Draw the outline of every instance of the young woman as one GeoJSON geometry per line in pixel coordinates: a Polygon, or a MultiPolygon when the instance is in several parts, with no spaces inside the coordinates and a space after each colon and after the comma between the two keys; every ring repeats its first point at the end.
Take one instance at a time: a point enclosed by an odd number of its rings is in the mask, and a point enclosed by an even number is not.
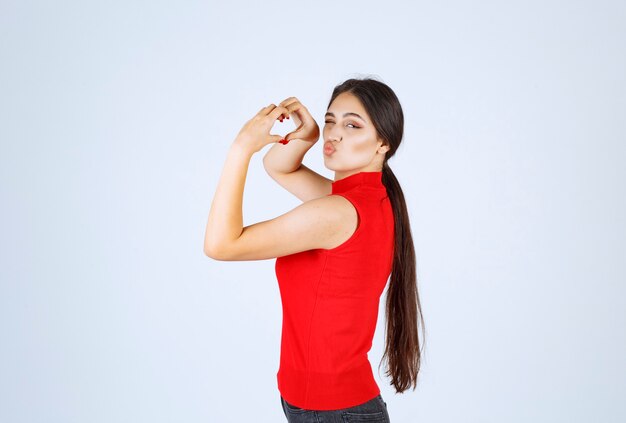
{"type": "Polygon", "coordinates": [[[239,132],[229,151],[211,207],[205,235],[204,251],[211,259],[232,261],[276,258],[275,269],[280,289],[283,311],[280,363],[277,380],[281,403],[288,422],[341,422],[352,421],[389,422],[389,415],[372,372],[367,354],[371,347],[377,319],[380,296],[389,281],[386,299],[385,355],[389,365],[386,373],[398,394],[416,386],[423,346],[417,335],[420,322],[424,339],[424,323],[417,287],[414,245],[405,200],[400,186],[387,162],[399,147],[403,136],[404,117],[399,100],[390,87],[373,78],[347,80],[334,88],[327,109],[323,131],[325,166],[335,172],[334,180],[327,179],[302,164],[303,156],[319,139],[319,127],[306,108],[293,96],[277,105],[272,104],[261,109],[239,132]],[[304,202],[292,210],[273,219],[242,227],[242,197],[250,157],[268,144],[274,144],[262,160],[271,177],[304,202]],[[284,137],[268,134],[276,120],[293,119],[298,129],[284,137]]]}

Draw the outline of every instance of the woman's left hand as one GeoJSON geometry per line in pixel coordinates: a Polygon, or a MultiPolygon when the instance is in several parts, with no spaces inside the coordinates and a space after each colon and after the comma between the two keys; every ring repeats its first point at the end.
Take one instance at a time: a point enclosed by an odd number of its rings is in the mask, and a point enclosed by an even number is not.
{"type": "Polygon", "coordinates": [[[271,104],[263,108],[251,119],[244,125],[238,134],[234,142],[235,144],[239,144],[253,153],[260,151],[265,146],[271,143],[275,143],[283,139],[284,136],[269,134],[270,130],[276,122],[277,118],[282,114],[289,115],[288,108],[271,104]]]}

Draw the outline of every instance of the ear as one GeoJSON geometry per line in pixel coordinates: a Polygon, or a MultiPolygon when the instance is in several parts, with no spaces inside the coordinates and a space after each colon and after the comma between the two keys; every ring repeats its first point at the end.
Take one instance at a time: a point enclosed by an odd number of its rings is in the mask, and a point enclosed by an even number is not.
{"type": "MultiPolygon", "coordinates": [[[[388,145],[384,145],[379,146],[378,151],[383,154],[390,150],[390,146],[388,145]]],[[[382,145],[382,140],[381,143],[382,145]]]]}

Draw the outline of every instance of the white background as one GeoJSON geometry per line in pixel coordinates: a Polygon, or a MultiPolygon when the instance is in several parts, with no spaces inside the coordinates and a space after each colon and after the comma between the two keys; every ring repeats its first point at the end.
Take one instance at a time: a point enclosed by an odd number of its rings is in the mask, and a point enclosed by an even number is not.
{"type": "MultiPolygon", "coordinates": [[[[379,364],[383,349],[383,306],[370,360],[393,422],[451,423],[622,422],[626,420],[625,242],[626,6],[622,1],[430,2],[162,2],[0,1],[0,170],[1,174],[0,299],[0,422],[285,422],[276,384],[282,314],[273,261],[218,262],[203,255],[203,238],[209,208],[229,145],[244,123],[262,107],[294,95],[308,107],[320,125],[333,87],[349,77],[375,76],[392,87],[402,103],[406,121],[403,143],[391,162],[408,202],[418,263],[418,282],[427,329],[426,351],[417,389],[396,396],[379,364]]],[[[276,217],[300,203],[265,174],[261,160],[268,147],[252,158],[244,198],[244,225],[276,217]]],[[[306,164],[332,180],[335,174],[324,167],[320,142],[305,157],[306,164]]],[[[292,120],[276,124],[273,133],[285,134],[293,128],[292,120]]]]}

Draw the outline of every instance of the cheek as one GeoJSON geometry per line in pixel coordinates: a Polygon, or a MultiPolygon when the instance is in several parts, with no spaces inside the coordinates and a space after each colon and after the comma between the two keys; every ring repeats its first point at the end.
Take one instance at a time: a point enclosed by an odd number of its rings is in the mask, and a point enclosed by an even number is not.
{"type": "Polygon", "coordinates": [[[372,150],[376,145],[372,143],[371,138],[368,134],[364,134],[361,136],[355,137],[352,141],[352,146],[351,150],[356,154],[370,154],[372,150]]]}
{"type": "MultiPolygon", "coordinates": [[[[373,148],[374,148],[370,139],[350,139],[349,144],[345,143],[342,150],[340,151],[342,159],[355,165],[361,165],[366,163],[371,160],[373,148]]],[[[342,147],[341,142],[338,147],[342,147]]]]}

